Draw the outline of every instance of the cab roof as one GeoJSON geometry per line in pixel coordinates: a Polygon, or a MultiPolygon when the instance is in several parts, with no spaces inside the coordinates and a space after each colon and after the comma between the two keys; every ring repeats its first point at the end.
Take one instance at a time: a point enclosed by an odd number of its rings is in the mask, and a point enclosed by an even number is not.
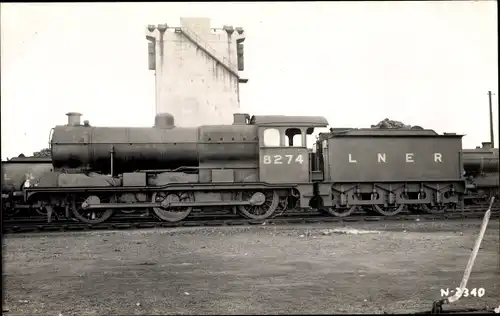
{"type": "Polygon", "coordinates": [[[303,127],[328,127],[328,122],[325,117],[319,116],[297,116],[275,115],[253,115],[250,121],[250,125],[251,124],[262,126],[282,126],[286,127],[290,126],[303,127]]]}

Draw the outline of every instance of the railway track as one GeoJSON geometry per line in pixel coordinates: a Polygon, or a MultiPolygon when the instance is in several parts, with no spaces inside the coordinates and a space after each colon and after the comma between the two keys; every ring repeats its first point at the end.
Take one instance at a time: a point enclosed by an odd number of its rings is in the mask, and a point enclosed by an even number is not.
{"type": "MultiPolygon", "coordinates": [[[[386,222],[393,221],[424,221],[474,219],[479,219],[485,214],[477,209],[468,209],[464,211],[445,212],[440,214],[402,214],[394,216],[379,216],[358,214],[343,218],[320,215],[320,213],[298,213],[284,214],[280,216],[265,220],[259,220],[245,219],[240,216],[229,214],[196,214],[182,221],[173,223],[169,222],[161,222],[149,216],[125,215],[115,217],[104,223],[93,225],[86,224],[71,220],[59,220],[52,223],[48,223],[44,220],[40,218],[30,218],[19,220],[4,220],[2,230],[3,234],[27,233],[65,231],[89,231],[123,229],[135,229],[181,227],[203,227],[257,225],[273,225],[296,224],[319,223],[342,223],[382,221],[386,222]]],[[[491,218],[500,218],[500,208],[493,208],[491,218]]]]}

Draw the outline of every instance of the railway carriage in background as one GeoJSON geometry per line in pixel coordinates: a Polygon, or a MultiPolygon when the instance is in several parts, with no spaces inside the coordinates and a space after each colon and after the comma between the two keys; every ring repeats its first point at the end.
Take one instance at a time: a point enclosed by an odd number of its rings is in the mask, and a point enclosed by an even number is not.
{"type": "Polygon", "coordinates": [[[20,168],[15,160],[1,166],[4,179],[16,179],[16,185],[9,188],[2,186],[2,201],[12,201],[11,197],[16,196],[14,203],[28,205],[51,218],[54,213],[90,224],[103,222],[119,211],[128,213],[150,210],[159,220],[173,222],[184,220],[193,210],[222,209],[238,213],[247,218],[262,220],[290,208],[315,209],[334,216],[347,216],[359,210],[390,216],[408,209],[414,211],[440,212],[458,205],[468,193],[465,179],[462,175],[463,163],[461,144],[462,136],[453,134],[439,135],[431,130],[400,129],[396,130],[350,129],[332,129],[327,133],[320,133],[317,139],[312,138],[316,129],[328,127],[327,119],[319,116],[250,116],[246,114],[234,114],[233,125],[207,125],[194,128],[175,127],[174,117],[168,114],[156,115],[153,128],[93,127],[86,121],[81,125],[79,113],[68,113],[68,124],[54,127],[51,135],[50,148],[51,152],[50,165],[47,160],[31,161],[20,168]],[[29,182],[22,182],[23,171],[33,177],[29,182]],[[28,168],[44,171],[34,175],[28,168]]]}

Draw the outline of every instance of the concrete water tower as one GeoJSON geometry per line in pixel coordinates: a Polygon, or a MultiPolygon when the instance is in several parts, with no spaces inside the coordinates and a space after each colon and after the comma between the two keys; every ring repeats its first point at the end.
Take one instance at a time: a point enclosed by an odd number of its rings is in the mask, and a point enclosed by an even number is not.
{"type": "Polygon", "coordinates": [[[170,113],[174,116],[177,126],[186,127],[207,124],[232,124],[233,113],[239,112],[239,83],[246,83],[247,79],[240,78],[239,72],[244,70],[243,49],[242,43],[245,39],[244,30],[240,27],[225,26],[221,28],[211,28],[210,18],[180,18],[180,27],[172,27],[166,24],[148,25],[146,38],[149,42],[149,69],[155,71],[156,113],[170,113]]]}

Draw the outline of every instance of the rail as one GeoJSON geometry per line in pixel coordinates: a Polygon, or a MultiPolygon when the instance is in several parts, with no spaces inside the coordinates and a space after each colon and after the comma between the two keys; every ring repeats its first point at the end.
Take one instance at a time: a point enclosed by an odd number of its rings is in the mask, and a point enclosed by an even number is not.
{"type": "MultiPolygon", "coordinates": [[[[75,231],[84,230],[89,231],[115,229],[169,228],[174,227],[202,227],[256,225],[283,225],[327,223],[343,225],[358,222],[380,222],[417,221],[421,223],[438,221],[443,220],[447,221],[474,220],[481,218],[481,214],[477,212],[440,214],[384,216],[358,215],[341,218],[321,215],[320,213],[296,212],[291,213],[287,211],[274,217],[263,220],[248,219],[226,212],[216,212],[210,213],[194,212],[184,220],[177,222],[161,222],[148,213],[130,215],[118,214],[110,220],[99,224],[87,224],[71,219],[60,219],[51,223],[47,223],[44,216],[13,220],[4,220],[2,233],[6,235],[22,233],[38,233],[54,231],[75,231]]],[[[491,212],[491,217],[500,218],[500,211],[491,212]]]]}

